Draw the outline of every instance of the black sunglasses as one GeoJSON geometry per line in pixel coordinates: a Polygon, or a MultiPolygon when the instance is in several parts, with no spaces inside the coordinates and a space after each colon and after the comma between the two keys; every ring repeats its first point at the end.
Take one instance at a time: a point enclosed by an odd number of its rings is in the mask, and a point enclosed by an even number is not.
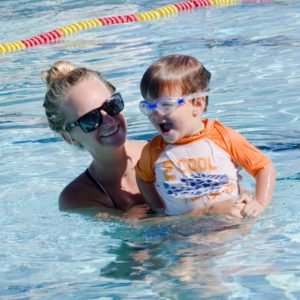
{"type": "Polygon", "coordinates": [[[115,93],[98,108],[95,109],[87,113],[74,122],[70,123],[69,123],[65,126],[65,130],[68,131],[77,126],[81,126],[80,127],[84,132],[88,133],[94,130],[99,127],[102,123],[103,119],[101,114],[101,110],[103,110],[108,114],[111,116],[115,116],[121,112],[123,110],[124,106],[124,102],[120,93],[115,93]]]}

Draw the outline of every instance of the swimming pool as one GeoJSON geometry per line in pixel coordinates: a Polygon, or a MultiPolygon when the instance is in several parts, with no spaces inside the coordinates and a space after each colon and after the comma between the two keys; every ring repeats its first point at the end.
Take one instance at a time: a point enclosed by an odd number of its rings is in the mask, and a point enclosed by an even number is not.
{"type": "MultiPolygon", "coordinates": [[[[300,167],[300,112],[299,91],[300,5],[298,1],[278,1],[264,4],[201,8],[153,21],[124,24],[97,28],[61,39],[56,43],[32,48],[0,56],[0,204],[1,244],[0,299],[270,299],[300,299],[300,293],[300,167]],[[96,220],[88,216],[58,212],[57,195],[65,185],[89,164],[90,159],[87,153],[68,146],[49,130],[42,106],[45,89],[39,73],[60,58],[81,65],[87,65],[103,72],[118,88],[126,100],[126,115],[131,139],[144,139],[152,136],[155,132],[137,109],[140,77],[148,65],[160,56],[173,53],[194,55],[203,62],[212,73],[212,91],[207,117],[216,118],[238,130],[268,155],[275,163],[278,173],[277,185],[272,204],[260,218],[239,223],[210,218],[188,220],[184,217],[159,223],[152,221],[134,224],[96,220]]],[[[164,0],[154,2],[129,0],[99,1],[45,1],[42,7],[38,0],[22,0],[17,8],[12,1],[0,1],[0,41],[15,41],[82,20],[145,11],[172,3],[164,0]]],[[[245,185],[252,188],[253,182],[245,174],[245,185]]]]}

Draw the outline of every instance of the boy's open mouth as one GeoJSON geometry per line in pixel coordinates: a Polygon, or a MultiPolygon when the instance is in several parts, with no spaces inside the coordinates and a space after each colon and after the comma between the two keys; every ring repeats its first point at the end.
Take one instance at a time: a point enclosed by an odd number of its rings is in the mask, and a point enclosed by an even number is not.
{"type": "Polygon", "coordinates": [[[160,123],[159,126],[162,133],[166,133],[170,131],[172,128],[172,124],[170,123],[160,123]]]}

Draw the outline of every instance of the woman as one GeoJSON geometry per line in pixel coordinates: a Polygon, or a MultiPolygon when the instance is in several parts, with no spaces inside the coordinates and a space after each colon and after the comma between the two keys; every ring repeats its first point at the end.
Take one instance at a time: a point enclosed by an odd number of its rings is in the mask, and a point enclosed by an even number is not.
{"type": "MultiPolygon", "coordinates": [[[[81,174],[65,187],[59,196],[59,206],[61,210],[98,207],[104,212],[115,213],[129,210],[137,204],[143,204],[144,200],[138,189],[135,176],[134,167],[140,156],[141,151],[145,143],[140,141],[128,141],[126,137],[127,129],[124,117],[121,112],[124,106],[121,94],[116,92],[115,87],[103,78],[99,72],[83,68],[76,68],[71,63],[64,61],[58,61],[48,70],[43,73],[43,78],[47,84],[47,91],[45,96],[44,105],[50,128],[61,135],[66,142],[88,150],[93,159],[86,171],[81,174]]],[[[145,205],[142,205],[143,210],[147,210],[145,205]]]]}

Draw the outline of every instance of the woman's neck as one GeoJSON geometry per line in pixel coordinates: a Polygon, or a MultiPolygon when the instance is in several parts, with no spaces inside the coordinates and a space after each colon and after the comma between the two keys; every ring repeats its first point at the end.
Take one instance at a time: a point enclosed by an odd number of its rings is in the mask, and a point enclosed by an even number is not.
{"type": "Polygon", "coordinates": [[[89,168],[89,169],[95,177],[103,182],[117,182],[125,175],[129,165],[131,161],[127,153],[125,144],[120,147],[121,148],[113,149],[108,150],[106,153],[102,153],[94,158],[89,168]]]}

